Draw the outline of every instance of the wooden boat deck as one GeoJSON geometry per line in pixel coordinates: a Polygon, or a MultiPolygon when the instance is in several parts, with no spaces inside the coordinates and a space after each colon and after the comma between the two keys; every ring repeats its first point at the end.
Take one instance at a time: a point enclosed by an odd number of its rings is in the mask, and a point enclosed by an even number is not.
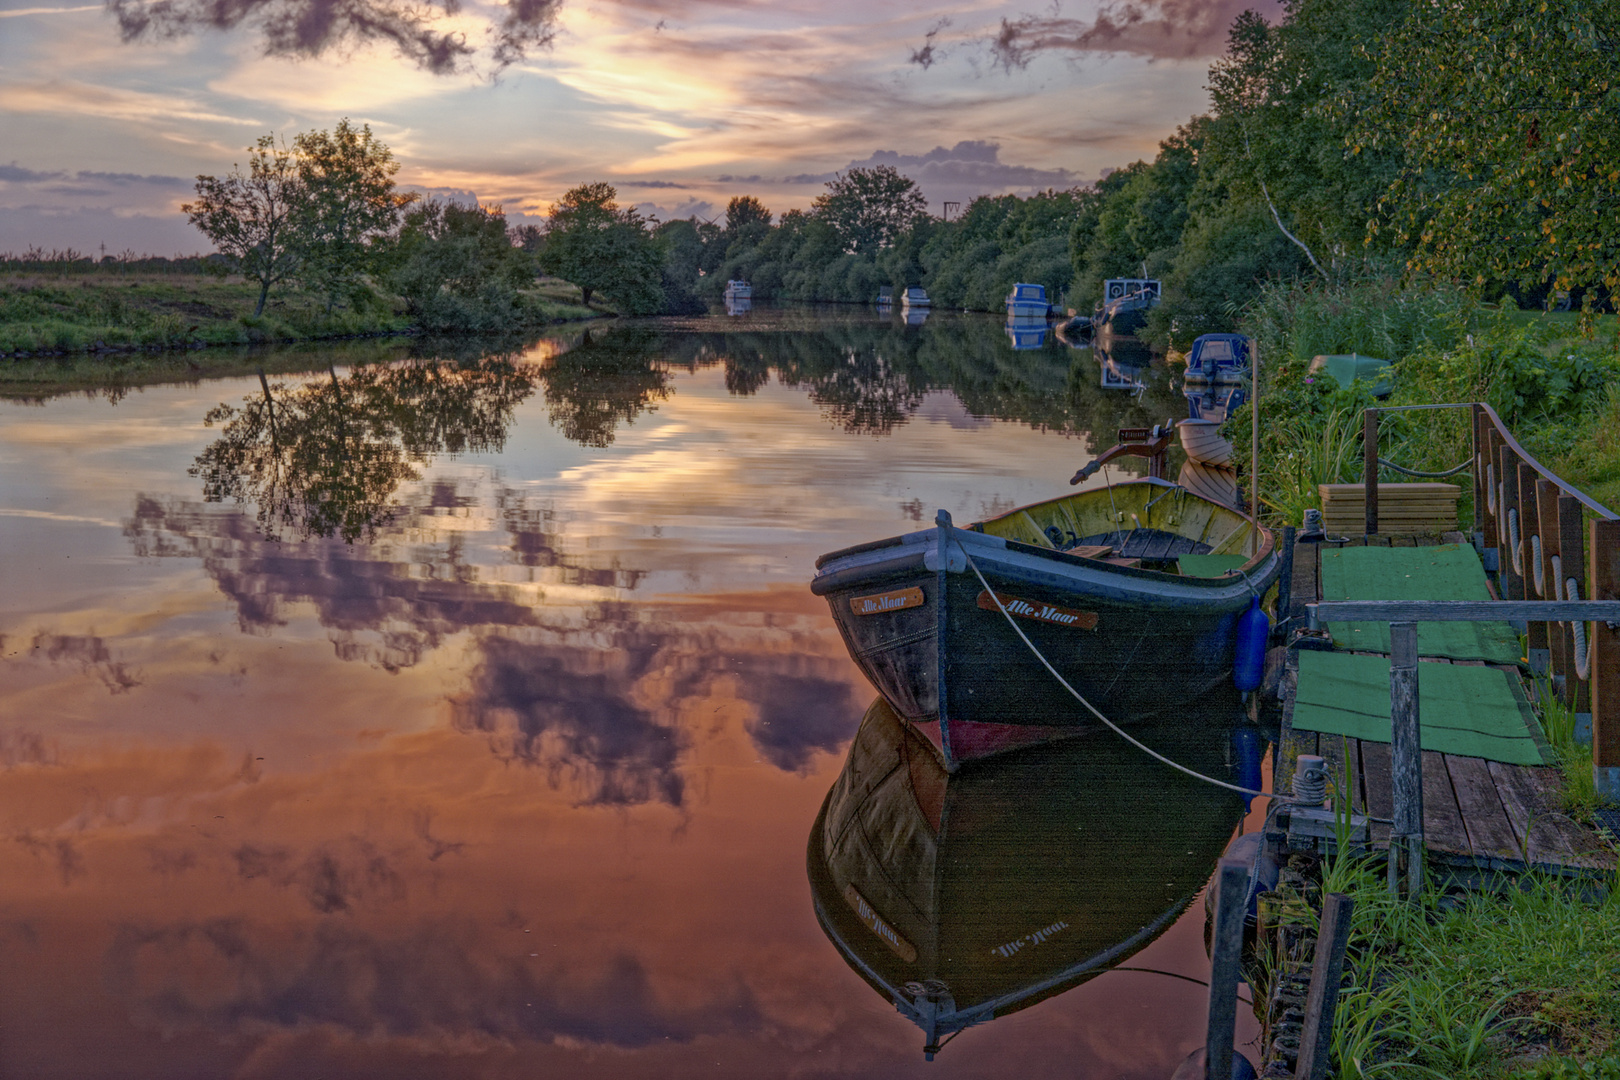
{"type": "MultiPolygon", "coordinates": [[[[1422,756],[1425,843],[1430,865],[1462,873],[1543,871],[1576,876],[1613,872],[1616,854],[1594,831],[1560,812],[1561,771],[1551,767],[1528,767],[1425,751],[1422,756]]],[[[1350,764],[1355,811],[1386,820],[1393,816],[1390,745],[1311,731],[1295,731],[1291,725],[1297,682],[1297,652],[1290,651],[1281,687],[1282,719],[1274,776],[1291,777],[1299,754],[1318,754],[1326,759],[1331,775],[1343,777],[1346,761],[1350,764]]],[[[1304,617],[1306,603],[1320,599],[1319,543],[1300,543],[1295,546],[1290,615],[1304,617]]],[[[1467,542],[1460,532],[1437,537],[1365,537],[1334,546],[1416,546],[1467,542]]],[[[1371,838],[1374,849],[1387,849],[1390,825],[1372,823],[1371,838]]],[[[1424,662],[1452,662],[1424,657],[1424,662]]]]}

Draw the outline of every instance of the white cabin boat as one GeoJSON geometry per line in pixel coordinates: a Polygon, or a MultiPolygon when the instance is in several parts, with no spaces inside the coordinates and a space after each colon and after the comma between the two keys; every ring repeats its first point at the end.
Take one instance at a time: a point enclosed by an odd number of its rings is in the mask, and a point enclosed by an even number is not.
{"type": "Polygon", "coordinates": [[[752,294],[751,284],[747,281],[735,280],[728,280],[724,294],[726,301],[743,300],[751,300],[752,294]]]}
{"type": "Polygon", "coordinates": [[[1044,286],[1040,284],[1030,283],[1016,283],[1006,298],[1006,313],[1009,319],[1046,318],[1051,309],[1044,286]]]}
{"type": "Polygon", "coordinates": [[[930,308],[930,301],[924,289],[916,286],[906,288],[902,298],[902,306],[906,308],[930,308]]]}

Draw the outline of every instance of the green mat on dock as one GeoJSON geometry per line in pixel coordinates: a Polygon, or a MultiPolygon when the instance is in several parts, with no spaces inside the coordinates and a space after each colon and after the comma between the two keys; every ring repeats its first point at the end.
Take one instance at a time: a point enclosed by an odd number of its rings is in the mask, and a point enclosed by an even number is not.
{"type": "MultiPolygon", "coordinates": [[[[1426,662],[1418,664],[1421,748],[1461,756],[1479,757],[1511,764],[1540,766],[1553,761],[1516,673],[1493,667],[1426,662]]],[[[1384,743],[1392,741],[1388,658],[1318,651],[1301,651],[1292,727],[1384,743]]]]}
{"type": "MultiPolygon", "coordinates": [[[[1429,547],[1368,547],[1322,548],[1321,553],[1320,586],[1322,600],[1456,600],[1487,601],[1491,599],[1481,561],[1471,546],[1449,544],[1429,547]]],[[[1419,655],[1510,664],[1522,663],[1518,637],[1507,623],[1420,622],[1418,630],[1419,655]]],[[[1337,648],[1384,653],[1390,651],[1388,622],[1331,622],[1326,625],[1337,648]]]]}

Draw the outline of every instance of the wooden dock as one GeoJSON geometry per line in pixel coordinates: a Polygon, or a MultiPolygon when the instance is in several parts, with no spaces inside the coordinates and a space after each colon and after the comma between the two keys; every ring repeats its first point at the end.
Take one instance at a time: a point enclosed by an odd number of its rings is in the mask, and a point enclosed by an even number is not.
{"type": "MultiPolygon", "coordinates": [[[[1422,755],[1422,782],[1426,859],[1432,867],[1467,877],[1496,872],[1522,872],[1532,869],[1573,876],[1612,872],[1616,856],[1595,831],[1572,820],[1560,810],[1561,771],[1556,768],[1509,765],[1484,759],[1425,751],[1422,755]]],[[[1350,765],[1355,812],[1375,818],[1392,819],[1391,745],[1292,728],[1299,653],[1290,649],[1279,692],[1283,714],[1274,775],[1286,784],[1299,754],[1318,754],[1326,760],[1331,776],[1343,777],[1346,762],[1350,765]]],[[[1303,619],[1306,604],[1320,599],[1320,549],[1324,546],[1418,546],[1467,542],[1460,532],[1437,537],[1360,536],[1343,544],[1296,543],[1289,616],[1303,619]]],[[[1390,825],[1374,822],[1370,829],[1373,848],[1387,850],[1390,825]]],[[[1479,663],[1425,658],[1423,662],[1479,663]]]]}

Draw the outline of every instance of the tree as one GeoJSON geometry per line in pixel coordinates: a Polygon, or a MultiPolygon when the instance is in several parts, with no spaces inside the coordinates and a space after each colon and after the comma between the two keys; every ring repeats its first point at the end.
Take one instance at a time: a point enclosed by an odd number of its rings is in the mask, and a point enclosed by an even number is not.
{"type": "Polygon", "coordinates": [[[524,320],[520,289],[534,280],[531,259],[510,241],[503,212],[500,207],[465,206],[431,199],[410,211],[400,232],[388,280],[423,326],[433,329],[496,330],[524,320]]]}
{"type": "Polygon", "coordinates": [[[1390,148],[1405,154],[1405,165],[1387,191],[1398,239],[1415,244],[1415,265],[1482,285],[1492,279],[1536,285],[1550,278],[1558,289],[1600,285],[1620,289],[1620,55],[1620,8],[1610,4],[1546,4],[1538,0],[1448,0],[1411,7],[1405,21],[1383,40],[1370,88],[1376,103],[1369,121],[1350,144],[1351,153],[1390,148]]]}
{"type": "Polygon", "coordinates": [[[190,223],[204,232],[233,269],[261,286],[253,317],[262,315],[270,289],[299,270],[301,247],[299,215],[303,199],[302,184],[292,152],[267,134],[248,149],[250,166],[246,177],[237,165],[225,178],[199,174],[195,187],[197,200],[181,205],[190,223]]]}
{"type": "Polygon", "coordinates": [[[572,188],[555,204],[548,218],[547,238],[540,259],[543,270],[579,286],[587,306],[595,292],[602,292],[626,314],[652,314],[663,306],[662,254],[647,231],[644,219],[633,207],[620,208],[616,202],[616,190],[607,183],[590,183],[572,188]]]}
{"type": "Polygon", "coordinates": [[[812,212],[836,231],[846,252],[869,254],[894,243],[902,233],[928,216],[924,197],[913,181],[890,165],[879,165],[869,169],[855,168],[827,183],[825,193],[815,199],[812,212]]]}
{"type": "Polygon", "coordinates": [[[299,234],[303,248],[299,276],[309,287],[326,295],[328,311],[339,293],[377,265],[380,244],[397,226],[403,207],[415,200],[415,196],[395,194],[393,177],[400,167],[387,146],[375,139],[368,125],[356,130],[345,117],[332,132],[314,131],[298,135],[293,142],[302,199],[299,234]]]}
{"type": "Polygon", "coordinates": [[[754,196],[739,196],[731,199],[727,206],[725,233],[728,245],[739,243],[748,246],[758,245],[769,232],[773,214],[754,196]]]}

